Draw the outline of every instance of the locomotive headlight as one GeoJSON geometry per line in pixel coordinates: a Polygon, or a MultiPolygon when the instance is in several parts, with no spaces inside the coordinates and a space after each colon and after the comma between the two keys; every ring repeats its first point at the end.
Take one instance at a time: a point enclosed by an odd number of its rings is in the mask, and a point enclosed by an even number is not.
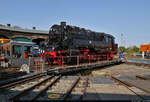
{"type": "Polygon", "coordinates": [[[53,45],[52,50],[55,50],[55,47],[53,45]]]}
{"type": "Polygon", "coordinates": [[[89,44],[92,44],[92,41],[90,39],[89,44]]]}

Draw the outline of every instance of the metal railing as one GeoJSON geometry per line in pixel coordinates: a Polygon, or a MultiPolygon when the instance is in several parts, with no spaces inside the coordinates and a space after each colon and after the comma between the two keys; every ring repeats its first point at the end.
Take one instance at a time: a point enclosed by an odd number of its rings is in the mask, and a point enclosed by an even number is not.
{"type": "Polygon", "coordinates": [[[110,60],[110,56],[108,55],[91,55],[87,56],[61,56],[51,57],[41,56],[37,57],[33,57],[29,59],[29,67],[31,68],[36,72],[41,72],[47,69],[45,68],[48,66],[52,67],[53,65],[57,65],[54,67],[58,66],[57,67],[65,68],[67,66],[76,66],[76,68],[79,67],[84,64],[87,64],[100,63],[104,61],[108,61],[110,60]]]}

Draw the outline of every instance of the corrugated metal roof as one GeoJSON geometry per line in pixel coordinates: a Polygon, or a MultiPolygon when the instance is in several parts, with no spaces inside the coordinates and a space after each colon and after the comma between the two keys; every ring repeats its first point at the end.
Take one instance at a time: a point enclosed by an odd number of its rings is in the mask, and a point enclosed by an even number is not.
{"type": "Polygon", "coordinates": [[[10,27],[6,27],[0,26],[0,30],[6,30],[19,32],[30,33],[43,34],[48,34],[50,32],[48,31],[42,30],[38,30],[28,29],[16,28],[10,27]]]}

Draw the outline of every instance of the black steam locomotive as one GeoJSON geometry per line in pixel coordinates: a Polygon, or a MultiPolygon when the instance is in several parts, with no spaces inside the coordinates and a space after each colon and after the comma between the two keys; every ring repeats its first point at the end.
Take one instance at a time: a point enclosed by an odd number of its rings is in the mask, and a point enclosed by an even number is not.
{"type": "Polygon", "coordinates": [[[44,54],[45,55],[49,55],[52,60],[53,58],[52,62],[57,62],[53,60],[57,58],[55,57],[66,56],[79,56],[98,55],[108,55],[110,59],[112,59],[114,54],[116,54],[117,53],[116,48],[117,50],[117,46],[115,43],[114,39],[115,39],[112,35],[100,32],[96,32],[82,28],[74,26],[68,25],[66,25],[66,22],[61,22],[61,24],[59,25],[54,25],[50,28],[49,33],[49,40],[48,38],[45,42],[41,43],[40,47],[45,51],[44,54]]]}

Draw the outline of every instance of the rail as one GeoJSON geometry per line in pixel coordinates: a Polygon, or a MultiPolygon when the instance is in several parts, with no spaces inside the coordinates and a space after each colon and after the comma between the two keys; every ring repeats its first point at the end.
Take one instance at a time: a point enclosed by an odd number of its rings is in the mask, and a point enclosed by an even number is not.
{"type": "Polygon", "coordinates": [[[64,96],[63,100],[66,100],[70,95],[72,91],[78,83],[80,79],[80,78],[79,76],[76,80],[76,82],[75,80],[71,87],[66,93],[64,96]]]}
{"type": "Polygon", "coordinates": [[[37,74],[30,75],[23,77],[18,78],[16,79],[5,81],[2,83],[1,83],[0,87],[0,91],[1,91],[7,88],[13,87],[19,84],[21,84],[25,82],[30,81],[34,79],[41,78],[39,77],[45,76],[45,73],[35,73],[37,74]]]}
{"type": "Polygon", "coordinates": [[[55,76],[49,76],[40,82],[22,91],[18,94],[9,99],[10,100],[15,100],[26,93],[31,90],[37,86],[38,86],[43,83],[44,83],[49,80],[53,78],[55,76]]]}

